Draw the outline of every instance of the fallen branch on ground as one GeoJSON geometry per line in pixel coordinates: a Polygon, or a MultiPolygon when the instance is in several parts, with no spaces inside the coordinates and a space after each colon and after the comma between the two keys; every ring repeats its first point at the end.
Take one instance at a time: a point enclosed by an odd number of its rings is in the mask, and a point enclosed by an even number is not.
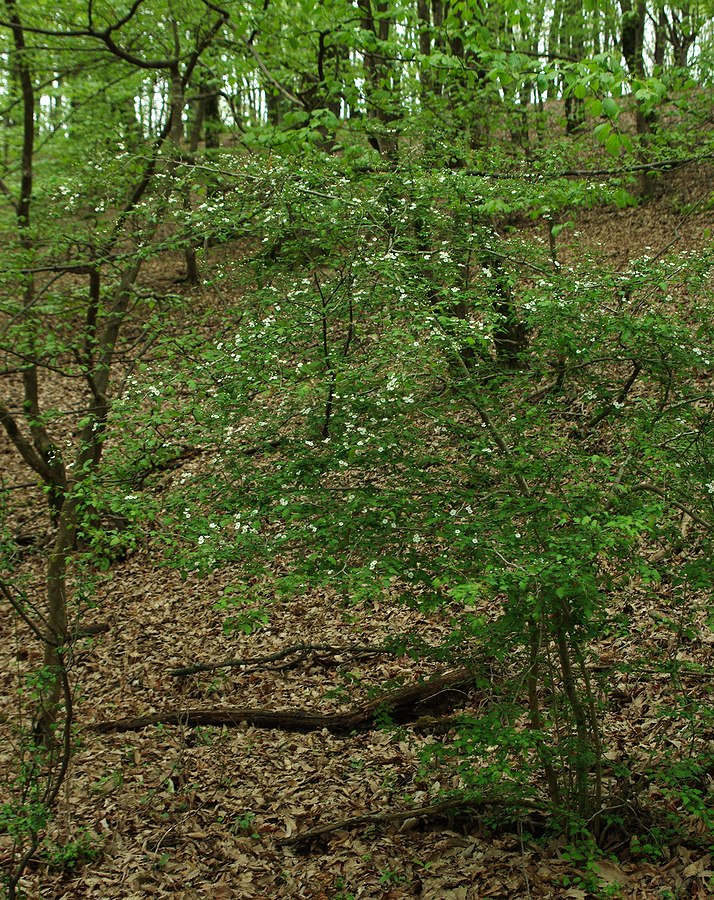
{"type": "Polygon", "coordinates": [[[466,690],[473,684],[474,674],[470,669],[462,668],[410,686],[381,695],[344,713],[322,714],[310,711],[274,711],[250,708],[169,710],[144,716],[99,723],[93,729],[102,733],[134,731],[160,723],[167,725],[232,727],[244,723],[260,727],[301,732],[307,732],[324,729],[335,735],[346,735],[353,732],[366,731],[385,719],[399,724],[403,724],[423,716],[451,709],[466,699],[466,690]]]}
{"type": "Polygon", "coordinates": [[[356,658],[373,655],[388,654],[397,656],[402,654],[393,647],[360,645],[340,647],[322,644],[308,644],[300,643],[262,657],[224,660],[214,663],[200,663],[177,668],[170,670],[169,674],[174,677],[188,676],[199,673],[213,671],[223,668],[237,668],[248,667],[252,669],[259,668],[281,670],[289,669],[303,662],[308,655],[317,653],[328,654],[333,656],[344,653],[356,658]],[[270,663],[279,662],[295,655],[296,659],[285,662],[281,665],[271,666],[270,663]]]}
{"type": "MultiPolygon", "coordinates": [[[[465,812],[480,810],[487,806],[496,804],[503,805],[503,797],[462,797],[452,797],[437,803],[388,812],[358,815],[316,827],[307,831],[293,835],[280,841],[285,847],[299,845],[341,830],[349,829],[362,825],[387,825],[397,822],[406,822],[425,818],[432,819],[457,810],[465,812]]],[[[528,810],[540,810],[541,808],[537,803],[520,799],[517,804],[528,810]]]]}
{"type": "Polygon", "coordinates": [[[71,640],[73,641],[84,638],[97,636],[106,633],[110,630],[110,625],[107,623],[95,623],[77,627],[71,634],[71,640]]]}

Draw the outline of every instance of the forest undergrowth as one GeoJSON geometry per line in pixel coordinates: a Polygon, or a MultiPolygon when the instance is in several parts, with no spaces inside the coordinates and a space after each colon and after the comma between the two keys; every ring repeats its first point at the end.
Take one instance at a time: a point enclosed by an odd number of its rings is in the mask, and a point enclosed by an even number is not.
{"type": "MultiPolygon", "coordinates": [[[[708,897],[713,883],[711,682],[714,652],[709,591],[697,565],[709,521],[685,502],[668,503],[661,487],[634,482],[631,493],[663,501],[657,509],[617,508],[618,475],[607,474],[623,443],[617,405],[657,403],[663,380],[630,383],[634,344],[596,364],[594,386],[547,399],[552,374],[513,367],[507,377],[517,388],[490,395],[494,379],[483,381],[480,400],[466,389],[458,365],[471,365],[453,314],[441,324],[442,360],[436,363],[422,324],[398,324],[400,349],[379,348],[388,328],[379,306],[382,273],[369,282],[378,305],[357,310],[359,245],[342,267],[322,267],[301,242],[293,259],[290,233],[280,233],[263,248],[244,243],[206,248],[202,286],[177,285],[182,260],[176,252],[146,263],[139,288],[176,308],[174,326],[126,376],[118,436],[106,443],[109,477],[93,496],[101,524],[84,538],[103,565],[84,566],[81,551],[71,567],[73,752],[45,839],[18,884],[27,896],[66,898],[167,896],[353,898],[708,897]],[[572,685],[558,631],[539,631],[539,613],[514,611],[512,596],[552,590],[554,598],[577,559],[573,584],[598,611],[565,629],[574,639],[572,685]],[[609,484],[618,540],[593,527],[601,513],[574,509],[582,463],[567,467],[584,444],[593,481],[609,484]],[[278,296],[301,298],[314,333],[303,348],[280,323],[278,296]],[[536,446],[548,420],[548,444],[536,470],[525,457],[492,468],[502,434],[509,448],[536,446]],[[379,426],[370,402],[385,386],[397,399],[379,426]],[[581,550],[558,543],[574,520],[581,550]],[[246,360],[245,370],[226,368],[226,346],[246,360]],[[505,484],[520,492],[520,512],[511,509],[505,484]],[[242,286],[225,274],[251,264],[242,286]],[[549,504],[557,481],[570,499],[549,504]],[[214,348],[191,369],[197,345],[214,348]],[[595,742],[598,752],[578,763],[577,755],[595,742]],[[532,644],[513,636],[531,628],[532,644]],[[171,724],[133,722],[146,715],[171,724]]],[[[681,260],[707,242],[708,211],[685,209],[697,187],[706,195],[710,169],[665,175],[662,196],[623,210],[585,209],[561,232],[553,269],[563,273],[587,253],[614,273],[671,245],[681,260]]],[[[18,618],[2,621],[2,783],[5,791],[16,776],[18,754],[31,770],[19,729],[32,704],[24,680],[41,662],[41,651],[18,618]]],[[[27,482],[4,437],[0,451],[8,485],[6,523],[15,543],[15,566],[25,597],[41,592],[44,496],[27,482]]],[[[549,239],[526,220],[515,218],[501,234],[510,261],[549,239]]],[[[526,311],[542,264],[525,259],[516,297],[526,311]]],[[[698,415],[711,416],[711,374],[698,376],[698,415]]],[[[688,286],[669,286],[666,300],[687,320],[688,286]]],[[[44,403],[67,406],[59,378],[44,403]]],[[[467,263],[481,280],[499,275],[479,260],[467,263]]]]}

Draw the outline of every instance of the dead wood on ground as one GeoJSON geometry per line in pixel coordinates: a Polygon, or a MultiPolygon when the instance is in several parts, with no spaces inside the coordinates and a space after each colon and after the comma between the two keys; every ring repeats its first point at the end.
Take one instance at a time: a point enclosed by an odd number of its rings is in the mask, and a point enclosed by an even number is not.
{"type": "Polygon", "coordinates": [[[240,668],[244,667],[252,669],[260,668],[270,670],[284,670],[292,668],[304,662],[307,657],[316,654],[333,657],[344,654],[356,659],[377,655],[387,655],[400,656],[402,652],[392,647],[361,645],[350,645],[342,647],[325,644],[311,644],[299,643],[265,656],[239,659],[230,659],[212,663],[198,663],[172,669],[169,673],[172,677],[183,677],[224,668],[240,668]],[[270,665],[273,663],[280,663],[280,665],[270,665]]]}
{"type": "Polygon", "coordinates": [[[407,687],[383,694],[344,713],[322,714],[312,711],[296,710],[276,711],[246,708],[169,710],[143,716],[98,723],[93,729],[102,733],[134,731],[160,723],[166,725],[231,727],[244,723],[259,727],[301,732],[325,729],[336,736],[369,730],[383,720],[403,724],[436,712],[440,714],[464,702],[467,691],[473,682],[474,673],[465,667],[407,687]]]}
{"type": "MultiPolygon", "coordinates": [[[[294,846],[303,844],[341,830],[346,830],[365,825],[378,825],[383,826],[403,821],[402,829],[407,830],[406,825],[416,826],[418,819],[433,820],[455,812],[469,813],[481,810],[485,807],[503,803],[503,799],[486,796],[476,797],[456,796],[428,805],[397,810],[352,816],[342,820],[331,822],[285,838],[280,842],[285,846],[294,846]]],[[[525,809],[532,810],[542,809],[537,803],[523,799],[518,805],[525,809]]]]}

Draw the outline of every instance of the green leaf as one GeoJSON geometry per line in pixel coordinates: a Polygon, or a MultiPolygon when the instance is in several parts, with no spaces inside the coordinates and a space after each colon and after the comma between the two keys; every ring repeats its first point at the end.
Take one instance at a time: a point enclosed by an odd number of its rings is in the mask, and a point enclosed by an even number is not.
{"type": "Polygon", "coordinates": [[[609,155],[614,157],[619,156],[621,145],[620,135],[614,131],[607,139],[605,142],[605,148],[609,155]]]}
{"type": "Polygon", "coordinates": [[[614,99],[607,97],[602,102],[602,111],[604,115],[613,120],[617,119],[620,111],[618,105],[614,99]]]}
{"type": "MultiPolygon", "coordinates": [[[[624,208],[637,205],[637,199],[630,194],[623,188],[619,188],[613,193],[613,198],[618,208],[624,208]]],[[[666,286],[662,289],[666,291],[666,286]]]]}
{"type": "Polygon", "coordinates": [[[612,131],[612,126],[609,122],[601,123],[595,127],[593,132],[596,138],[600,141],[604,143],[612,131]]]}

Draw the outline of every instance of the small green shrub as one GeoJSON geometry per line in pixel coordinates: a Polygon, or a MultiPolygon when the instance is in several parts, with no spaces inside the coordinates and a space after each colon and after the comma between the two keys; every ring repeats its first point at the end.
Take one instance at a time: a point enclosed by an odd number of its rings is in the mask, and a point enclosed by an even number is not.
{"type": "Polygon", "coordinates": [[[87,830],[78,833],[76,838],[63,844],[49,843],[42,851],[41,855],[49,868],[54,870],[71,871],[97,859],[102,851],[102,841],[100,837],[87,830]]]}

